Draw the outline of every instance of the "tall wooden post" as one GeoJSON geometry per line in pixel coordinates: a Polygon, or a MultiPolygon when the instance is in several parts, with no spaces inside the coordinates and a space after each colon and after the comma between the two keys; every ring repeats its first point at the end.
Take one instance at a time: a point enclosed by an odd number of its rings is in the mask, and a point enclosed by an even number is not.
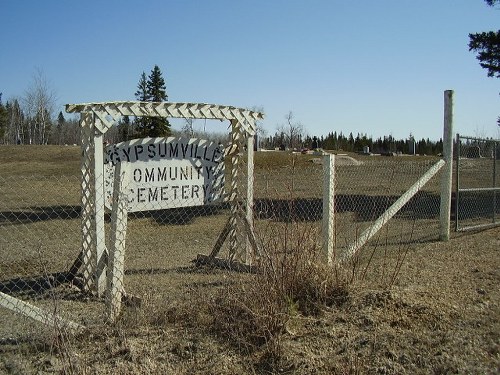
{"type": "MultiPolygon", "coordinates": [[[[254,135],[247,135],[247,181],[246,204],[246,216],[247,222],[251,230],[253,230],[253,218],[254,176],[254,144],[255,140],[254,135]]],[[[251,265],[253,261],[254,256],[253,249],[248,238],[251,233],[247,233],[246,238],[246,250],[245,263],[251,265]]]]}
{"type": "Polygon", "coordinates": [[[239,206],[240,194],[238,181],[240,177],[239,172],[241,160],[241,138],[240,125],[237,120],[231,120],[231,144],[236,147],[236,149],[231,156],[231,176],[230,207],[231,213],[230,219],[229,246],[229,258],[232,260],[238,257],[236,253],[238,249],[238,241],[237,234],[238,236],[239,206]]]}
{"type": "MultiPolygon", "coordinates": [[[[94,191],[95,200],[94,213],[95,217],[94,222],[94,244],[96,252],[95,257],[95,291],[99,297],[103,296],[106,286],[106,276],[105,278],[106,260],[105,233],[105,205],[104,182],[104,166],[103,155],[104,149],[103,135],[100,131],[96,130],[93,136],[94,140],[94,191]]],[[[96,123],[101,120],[95,115],[94,122],[96,123]]]]}
{"type": "Polygon", "coordinates": [[[334,242],[335,228],[335,203],[335,155],[329,154],[323,157],[323,210],[322,227],[323,247],[323,251],[326,257],[328,264],[333,264],[335,255],[335,240],[334,242]]]}
{"type": "Polygon", "coordinates": [[[444,93],[444,120],[443,143],[443,157],[446,164],[443,169],[441,180],[440,219],[440,240],[444,241],[448,241],[450,236],[450,222],[451,204],[452,182],[453,145],[453,90],[446,90],[444,93]]]}
{"type": "Polygon", "coordinates": [[[83,279],[83,288],[86,292],[90,292],[94,284],[93,274],[94,275],[93,259],[95,254],[93,224],[93,208],[94,204],[93,181],[93,161],[94,157],[93,150],[93,135],[94,130],[93,123],[93,114],[89,113],[81,113],[81,147],[82,151],[81,168],[81,228],[82,232],[81,255],[81,271],[83,279]]]}
{"type": "Polygon", "coordinates": [[[114,322],[120,313],[121,307],[121,303],[124,289],[123,285],[124,273],[125,245],[127,225],[127,196],[123,191],[127,189],[128,181],[128,173],[124,169],[122,163],[117,163],[115,170],[113,190],[113,198],[111,218],[111,234],[110,247],[108,258],[108,264],[106,296],[106,300],[107,316],[110,322],[114,322]]]}

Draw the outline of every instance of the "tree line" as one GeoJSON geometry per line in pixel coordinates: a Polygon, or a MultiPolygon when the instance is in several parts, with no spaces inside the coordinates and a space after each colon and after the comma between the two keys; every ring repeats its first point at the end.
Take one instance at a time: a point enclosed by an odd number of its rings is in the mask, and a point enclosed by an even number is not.
{"type": "MultiPolygon", "coordinates": [[[[55,119],[51,118],[55,107],[56,96],[40,70],[33,77],[32,85],[27,89],[22,97],[14,98],[3,103],[2,98],[2,93],[0,93],[0,143],[7,144],[36,144],[40,145],[49,144],[80,144],[80,132],[79,121],[75,119],[66,119],[61,110],[55,119]]],[[[110,129],[106,135],[109,142],[118,142],[135,138],[169,136],[172,132],[168,120],[163,118],[152,118],[144,117],[131,119],[127,115],[119,120],[117,126],[110,129]]],[[[168,97],[166,93],[165,82],[160,69],[156,64],[148,77],[142,72],[135,95],[137,100],[157,102],[166,101],[168,97]]]]}
{"type": "MultiPolygon", "coordinates": [[[[54,120],[55,95],[48,85],[41,71],[37,71],[31,85],[22,97],[9,100],[4,104],[0,92],[0,143],[7,144],[78,144],[80,140],[80,129],[78,120],[65,118],[61,111],[54,120]]],[[[415,153],[426,154],[436,154],[442,151],[442,141],[432,141],[426,138],[415,142],[410,138],[405,140],[397,140],[390,136],[380,137],[374,140],[366,135],[357,134],[355,138],[352,133],[346,135],[341,132],[332,132],[325,136],[313,139],[304,135],[304,127],[298,122],[294,121],[292,112],[288,112],[285,125],[280,125],[274,135],[266,137],[261,128],[258,133],[261,147],[268,148],[289,148],[294,149],[317,146],[322,148],[349,151],[360,151],[366,146],[375,152],[399,152],[408,153],[414,144],[416,148],[415,153]]],[[[131,118],[124,116],[106,135],[108,141],[114,143],[135,138],[168,136],[174,134],[167,119],[159,118],[131,118]]],[[[469,34],[469,50],[477,53],[477,58],[489,77],[500,78],[500,30],[469,34]]],[[[155,64],[148,77],[144,71],[140,76],[135,94],[136,100],[160,102],[169,100],[160,68],[155,64]]],[[[194,137],[193,120],[187,118],[181,131],[175,133],[194,137]]],[[[491,8],[499,4],[500,0],[484,0],[491,8]]],[[[497,123],[500,125],[500,116],[497,123]]]]}
{"type": "Polygon", "coordinates": [[[295,138],[295,142],[291,143],[287,143],[288,135],[278,130],[274,135],[259,139],[260,147],[267,149],[291,149],[296,150],[321,148],[327,150],[331,150],[349,152],[360,152],[367,151],[375,153],[395,153],[437,155],[442,153],[443,145],[442,139],[435,141],[428,139],[430,138],[417,140],[411,135],[405,139],[397,139],[390,135],[381,137],[374,139],[366,134],[357,133],[356,137],[351,131],[348,135],[341,132],[334,131],[319,137],[300,134],[295,138]]]}

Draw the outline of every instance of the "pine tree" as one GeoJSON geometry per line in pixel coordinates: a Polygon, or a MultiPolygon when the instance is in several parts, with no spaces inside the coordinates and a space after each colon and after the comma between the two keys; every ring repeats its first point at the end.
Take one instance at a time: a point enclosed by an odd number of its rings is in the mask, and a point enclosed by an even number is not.
{"type": "Polygon", "coordinates": [[[66,121],[62,112],[63,111],[60,111],[57,118],[57,144],[61,145],[61,144],[65,143],[62,141],[64,141],[65,123],[66,121]]]}
{"type": "MultiPolygon", "coordinates": [[[[479,61],[481,67],[487,70],[488,77],[493,77],[500,78],[500,30],[496,31],[492,31],[479,33],[469,34],[469,51],[478,52],[476,57],[479,61]]],[[[491,8],[500,3],[500,0],[484,0],[491,8]]],[[[497,123],[500,127],[500,116],[497,119],[497,123]]]]}
{"type": "Polygon", "coordinates": [[[155,65],[148,78],[147,85],[147,91],[150,100],[154,102],[158,102],[167,101],[168,97],[166,93],[165,82],[163,78],[159,66],[155,65]]]}
{"type": "Polygon", "coordinates": [[[129,116],[123,116],[123,118],[119,121],[118,126],[119,141],[125,141],[129,140],[130,135],[132,135],[132,128],[129,116]]]}
{"type": "Polygon", "coordinates": [[[135,92],[135,96],[137,100],[142,101],[149,101],[149,96],[148,92],[147,79],[145,72],[142,72],[137,88],[139,89],[135,92]]]}
{"type": "MultiPolygon", "coordinates": [[[[149,97],[147,87],[147,77],[145,72],[143,71],[140,77],[135,94],[136,99],[140,101],[149,101],[149,97]]],[[[143,137],[147,136],[146,129],[148,128],[149,118],[143,117],[135,118],[134,122],[138,131],[137,137],[143,137]]]]}
{"type": "MultiPolygon", "coordinates": [[[[166,91],[165,82],[163,78],[159,67],[155,65],[148,79],[147,86],[147,90],[150,100],[154,102],[158,102],[167,101],[168,97],[166,91]]],[[[148,134],[151,137],[156,137],[167,136],[171,134],[170,125],[166,118],[161,118],[155,117],[150,119],[148,134]]]]}
{"type": "MultiPolygon", "coordinates": [[[[146,74],[143,72],[140,78],[135,95],[138,100],[143,101],[161,102],[166,101],[168,97],[166,93],[165,81],[164,80],[160,69],[156,64],[150,74],[146,81],[146,74]]],[[[152,117],[141,117],[136,122],[139,137],[162,137],[170,135],[171,132],[168,120],[164,118],[152,117]]]]}

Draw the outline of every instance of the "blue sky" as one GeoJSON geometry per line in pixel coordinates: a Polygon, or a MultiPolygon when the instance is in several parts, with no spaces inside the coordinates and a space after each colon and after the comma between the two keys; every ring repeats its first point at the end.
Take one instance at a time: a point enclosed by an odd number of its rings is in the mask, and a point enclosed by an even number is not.
{"type": "Polygon", "coordinates": [[[500,114],[500,79],[488,77],[467,46],[469,33],[500,29],[500,9],[488,7],[483,0],[356,0],[307,0],[202,1],[178,0],[145,2],[122,0],[97,1],[27,0],[0,0],[1,18],[0,90],[4,101],[23,94],[30,85],[37,70],[41,70],[57,95],[59,111],[67,103],[132,100],[141,72],[149,73],[155,64],[160,67],[166,82],[169,101],[214,103],[245,107],[263,106],[266,117],[262,127],[272,134],[290,110],[310,135],[326,135],[329,131],[363,133],[376,137],[391,134],[397,138],[406,138],[411,132],[418,138],[438,139],[442,136],[443,118],[443,91],[449,89],[455,90],[454,123],[456,132],[500,138],[496,119],[500,114]]]}

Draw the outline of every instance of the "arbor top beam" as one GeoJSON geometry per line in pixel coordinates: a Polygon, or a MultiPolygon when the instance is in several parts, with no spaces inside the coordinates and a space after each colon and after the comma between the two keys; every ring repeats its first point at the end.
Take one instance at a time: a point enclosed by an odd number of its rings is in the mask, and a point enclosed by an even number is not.
{"type": "Polygon", "coordinates": [[[201,103],[150,102],[132,101],[120,101],[116,102],[105,102],[73,104],[66,104],[66,113],[86,113],[95,114],[101,121],[104,126],[100,130],[104,133],[113,123],[109,121],[109,117],[116,121],[122,116],[149,117],[204,119],[233,120],[238,121],[249,134],[255,135],[255,121],[264,118],[264,114],[260,112],[229,106],[201,103]]]}

